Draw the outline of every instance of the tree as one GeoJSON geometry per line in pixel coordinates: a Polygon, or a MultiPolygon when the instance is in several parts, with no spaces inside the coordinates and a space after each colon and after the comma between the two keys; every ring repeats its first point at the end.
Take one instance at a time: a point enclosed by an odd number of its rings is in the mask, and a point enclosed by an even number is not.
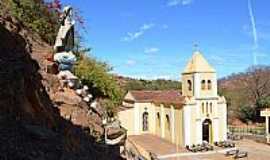
{"type": "Polygon", "coordinates": [[[219,89],[220,93],[226,97],[228,104],[228,109],[230,114],[229,119],[232,115],[240,117],[242,120],[247,119],[252,120],[255,122],[259,122],[263,119],[260,116],[260,110],[265,107],[269,100],[270,92],[270,66],[254,66],[247,69],[246,72],[231,75],[219,81],[219,89]]]}
{"type": "Polygon", "coordinates": [[[270,96],[263,98],[258,100],[257,105],[260,109],[265,108],[270,108],[270,96]]]}
{"type": "Polygon", "coordinates": [[[254,66],[250,68],[249,68],[247,72],[247,78],[244,78],[243,81],[246,88],[246,90],[249,96],[253,102],[254,104],[258,104],[258,101],[265,98],[265,97],[270,96],[270,68],[265,66],[254,66]]]}
{"type": "Polygon", "coordinates": [[[105,108],[107,116],[110,117],[115,117],[117,112],[118,104],[114,103],[112,100],[108,99],[104,99],[100,101],[101,106],[105,108]]]}
{"type": "MultiPolygon", "coordinates": [[[[5,11],[3,12],[7,12],[18,19],[23,25],[32,30],[38,34],[39,34],[42,39],[51,44],[53,44],[55,39],[58,27],[58,22],[59,10],[55,8],[50,7],[42,0],[3,0],[3,4],[0,4],[5,6],[5,11]]],[[[1,13],[4,14],[8,14],[6,13],[1,13]]],[[[56,7],[60,7],[62,6],[58,6],[56,7]]]]}
{"type": "MultiPolygon", "coordinates": [[[[45,41],[51,45],[53,45],[59,28],[59,16],[60,16],[63,4],[62,4],[61,0],[0,0],[0,14],[7,14],[11,15],[21,22],[25,26],[36,33],[45,41]]],[[[77,23],[78,28],[81,27],[85,30],[84,23],[85,21],[78,10],[74,10],[74,17],[77,23]]]]}

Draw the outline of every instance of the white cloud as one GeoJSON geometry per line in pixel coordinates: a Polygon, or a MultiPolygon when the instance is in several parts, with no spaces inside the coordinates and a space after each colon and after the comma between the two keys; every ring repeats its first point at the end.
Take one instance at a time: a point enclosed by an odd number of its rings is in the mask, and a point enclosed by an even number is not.
{"type": "Polygon", "coordinates": [[[169,80],[179,80],[179,78],[174,76],[175,75],[152,75],[136,74],[132,74],[130,75],[124,75],[124,76],[136,79],[152,80],[162,79],[169,80]]]}
{"type": "Polygon", "coordinates": [[[149,53],[147,54],[154,53],[155,53],[159,51],[159,48],[153,47],[149,48],[146,48],[144,51],[144,53],[149,53]]]}
{"type": "Polygon", "coordinates": [[[160,79],[171,80],[175,78],[171,75],[159,75],[151,77],[151,78],[155,80],[156,79],[160,79]]]}
{"type": "Polygon", "coordinates": [[[128,32],[126,37],[123,38],[123,41],[131,41],[138,38],[144,34],[144,32],[140,31],[133,33],[128,32]]]}
{"type": "Polygon", "coordinates": [[[180,5],[185,6],[190,4],[193,3],[193,0],[169,0],[167,4],[167,6],[170,6],[171,7],[180,5]]]}
{"type": "Polygon", "coordinates": [[[168,25],[164,24],[163,26],[162,24],[162,29],[168,29],[170,27],[168,25]]]}
{"type": "Polygon", "coordinates": [[[182,5],[188,5],[192,3],[194,1],[192,0],[182,0],[182,5]]]}
{"type": "Polygon", "coordinates": [[[137,63],[135,62],[137,61],[130,59],[126,61],[126,65],[129,66],[133,66],[137,63]]]}
{"type": "Polygon", "coordinates": [[[140,27],[138,31],[133,33],[129,32],[128,31],[127,36],[123,37],[122,40],[125,41],[132,41],[139,38],[140,37],[145,34],[146,31],[154,27],[156,25],[152,23],[149,24],[142,24],[144,25],[140,27]]]}
{"type": "Polygon", "coordinates": [[[139,29],[143,31],[143,30],[147,30],[152,28],[153,26],[154,28],[154,24],[152,23],[148,24],[145,24],[139,29]]]}

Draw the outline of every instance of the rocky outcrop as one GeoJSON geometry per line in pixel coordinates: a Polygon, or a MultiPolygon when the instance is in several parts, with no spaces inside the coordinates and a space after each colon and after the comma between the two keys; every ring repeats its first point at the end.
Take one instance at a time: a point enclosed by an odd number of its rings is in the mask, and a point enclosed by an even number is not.
{"type": "Polygon", "coordinates": [[[46,73],[46,59],[52,52],[52,47],[42,42],[40,38],[24,28],[21,24],[11,17],[0,17],[0,114],[0,159],[15,160],[52,160],[95,159],[99,160],[114,159],[119,159],[119,146],[109,146],[102,144],[96,142],[96,138],[103,136],[103,129],[101,125],[101,117],[96,113],[91,111],[86,103],[83,102],[71,92],[67,92],[59,91],[59,85],[56,75],[46,73]]]}

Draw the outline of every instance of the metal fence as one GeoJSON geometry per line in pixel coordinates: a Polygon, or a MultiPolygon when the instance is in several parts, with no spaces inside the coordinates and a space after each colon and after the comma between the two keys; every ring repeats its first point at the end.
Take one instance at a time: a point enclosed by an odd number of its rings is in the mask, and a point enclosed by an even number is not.
{"type": "Polygon", "coordinates": [[[265,127],[263,126],[255,126],[257,127],[251,126],[228,126],[230,133],[238,135],[243,135],[241,136],[250,135],[261,135],[261,136],[265,135],[265,127]]]}
{"type": "Polygon", "coordinates": [[[239,139],[244,138],[256,141],[262,143],[266,143],[265,128],[264,126],[255,126],[257,127],[251,126],[228,126],[229,130],[229,133],[231,133],[227,136],[229,137],[229,135],[235,135],[239,136],[241,138],[239,139]]]}

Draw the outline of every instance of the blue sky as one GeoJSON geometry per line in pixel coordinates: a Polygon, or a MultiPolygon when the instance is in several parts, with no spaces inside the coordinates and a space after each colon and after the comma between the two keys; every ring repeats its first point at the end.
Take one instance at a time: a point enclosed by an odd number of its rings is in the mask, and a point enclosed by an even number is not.
{"type": "Polygon", "coordinates": [[[248,0],[62,0],[66,4],[70,4],[81,11],[82,15],[86,21],[86,28],[87,32],[82,32],[86,45],[93,48],[91,54],[98,59],[108,62],[114,69],[114,73],[130,77],[151,79],[162,78],[178,80],[182,71],[192,54],[194,43],[198,44],[200,50],[209,62],[209,63],[215,67],[218,73],[218,77],[222,77],[235,72],[241,72],[254,63],[254,58],[253,54],[256,53],[257,60],[257,64],[270,65],[270,14],[269,10],[270,0],[251,0],[251,13],[248,7],[248,0]]]}

